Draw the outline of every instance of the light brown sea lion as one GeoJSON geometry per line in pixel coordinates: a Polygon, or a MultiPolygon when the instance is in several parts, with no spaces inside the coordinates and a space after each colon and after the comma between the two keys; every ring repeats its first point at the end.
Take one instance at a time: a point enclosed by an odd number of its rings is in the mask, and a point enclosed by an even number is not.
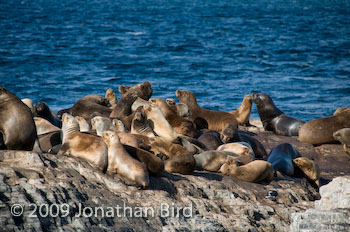
{"type": "Polygon", "coordinates": [[[47,133],[56,131],[60,131],[60,128],[57,127],[52,124],[47,120],[43,118],[39,117],[34,117],[35,126],[36,126],[37,135],[45,134],[47,133]]]}
{"type": "Polygon", "coordinates": [[[28,106],[28,107],[31,111],[33,116],[35,116],[35,109],[34,104],[32,100],[28,98],[24,98],[26,99],[21,99],[22,102],[27,106],[28,106]]]}
{"type": "Polygon", "coordinates": [[[105,98],[108,102],[110,106],[111,110],[112,109],[116,106],[117,102],[118,102],[117,97],[113,89],[111,88],[107,89],[107,90],[105,94],[105,98]]]}
{"type": "Polygon", "coordinates": [[[162,112],[164,116],[169,123],[174,129],[176,133],[187,136],[191,137],[195,137],[197,133],[197,131],[194,123],[193,122],[178,115],[172,110],[166,102],[166,101],[160,98],[153,98],[149,99],[150,103],[155,105],[159,107],[159,108],[162,112]]]}
{"type": "Polygon", "coordinates": [[[209,131],[210,130],[214,130],[218,132],[222,131],[223,129],[229,125],[232,125],[237,128],[238,124],[237,120],[235,116],[227,112],[219,111],[214,111],[201,108],[197,103],[196,97],[195,96],[192,92],[184,90],[177,90],[176,92],[176,96],[179,100],[181,103],[185,103],[189,108],[191,112],[191,116],[189,118],[193,121],[194,121],[198,118],[205,120],[207,123],[209,131]]]}
{"type": "Polygon", "coordinates": [[[158,155],[162,154],[166,156],[167,158],[171,158],[177,156],[187,155],[189,154],[193,155],[193,152],[188,151],[188,150],[181,145],[179,144],[173,143],[167,140],[160,137],[156,137],[154,138],[150,138],[150,142],[151,150],[154,154],[158,155]]]}
{"type": "Polygon", "coordinates": [[[0,150],[4,149],[15,150],[29,150],[40,151],[40,147],[39,142],[37,138],[37,134],[35,125],[32,114],[29,108],[15,95],[6,89],[0,86],[0,150]]]}
{"type": "Polygon", "coordinates": [[[150,105],[150,102],[143,99],[139,97],[134,101],[134,102],[131,107],[131,108],[133,112],[137,110],[140,106],[143,107],[145,105],[150,105]]]}
{"type": "Polygon", "coordinates": [[[335,132],[333,135],[334,138],[342,143],[344,147],[345,152],[350,156],[350,128],[344,128],[335,132]]]}
{"type": "Polygon", "coordinates": [[[337,140],[333,137],[333,133],[341,129],[350,127],[350,108],[334,116],[330,116],[313,120],[307,122],[300,128],[299,133],[299,141],[313,144],[318,145],[326,143],[333,143],[337,140]]]}
{"type": "Polygon", "coordinates": [[[191,114],[189,109],[187,105],[183,103],[176,104],[176,103],[175,99],[171,98],[167,98],[166,101],[166,102],[172,110],[176,113],[181,117],[189,117],[191,114]]]}
{"type": "Polygon", "coordinates": [[[205,151],[199,154],[195,155],[194,156],[194,157],[196,161],[196,170],[204,170],[213,172],[217,172],[225,162],[239,156],[239,155],[230,152],[224,151],[217,151],[213,150],[215,151],[205,151]]]}
{"type": "Polygon", "coordinates": [[[112,122],[113,125],[116,131],[120,132],[124,132],[126,133],[128,132],[126,128],[126,126],[122,120],[117,119],[113,119],[112,122]]]}
{"type": "Polygon", "coordinates": [[[80,116],[84,118],[88,121],[90,121],[91,117],[92,114],[96,113],[96,112],[102,116],[108,117],[112,111],[109,107],[109,105],[108,100],[98,95],[88,95],[78,100],[74,105],[71,110],[73,116],[80,116]]]}
{"type": "Polygon", "coordinates": [[[233,111],[228,112],[232,114],[236,117],[239,124],[240,125],[244,125],[249,124],[249,117],[251,112],[252,104],[252,96],[248,94],[244,96],[242,103],[238,109],[233,111]]]}
{"type": "Polygon", "coordinates": [[[222,174],[231,176],[240,180],[250,182],[259,182],[264,180],[271,181],[272,179],[274,174],[274,170],[272,166],[269,162],[261,160],[256,160],[249,163],[245,165],[237,167],[234,161],[233,160],[229,160],[221,166],[220,170],[218,171],[222,173],[222,174]]]}
{"type": "Polygon", "coordinates": [[[75,116],[75,118],[79,124],[80,132],[89,132],[91,129],[91,127],[90,124],[85,120],[86,119],[80,116],[75,116]]]}
{"type": "Polygon", "coordinates": [[[145,105],[144,108],[147,118],[147,120],[150,120],[153,124],[153,130],[158,136],[163,138],[171,142],[175,141],[177,139],[178,135],[173,128],[166,119],[161,111],[158,106],[152,105],[145,105]]]}
{"type": "Polygon", "coordinates": [[[108,150],[107,146],[101,137],[91,134],[79,132],[79,125],[75,118],[69,114],[65,113],[62,117],[62,146],[57,155],[67,154],[71,155],[75,157],[82,158],[88,161],[102,171],[103,171],[107,168],[108,160],[108,150]]]}
{"type": "Polygon", "coordinates": [[[146,82],[136,85],[128,89],[126,93],[124,94],[113,109],[113,110],[110,115],[111,118],[119,118],[127,116],[131,114],[132,113],[131,108],[132,105],[137,98],[138,97],[143,98],[141,99],[148,100],[151,96],[153,91],[151,87],[151,85],[147,80],[146,82]]]}
{"type": "Polygon", "coordinates": [[[195,169],[196,162],[193,156],[194,155],[183,155],[179,156],[176,156],[164,161],[165,169],[167,172],[172,173],[188,174],[192,174],[195,169]]]}
{"type": "Polygon", "coordinates": [[[232,143],[227,143],[219,146],[216,150],[221,151],[227,151],[240,155],[249,155],[255,158],[255,154],[254,154],[253,150],[249,144],[244,142],[236,142],[232,143]]]}
{"type": "Polygon", "coordinates": [[[320,174],[320,170],[318,165],[313,161],[305,157],[299,157],[293,160],[293,164],[299,168],[307,179],[313,183],[315,183],[319,188],[320,186],[319,178],[320,174]]]}
{"type": "Polygon", "coordinates": [[[91,119],[91,125],[92,129],[95,129],[98,136],[102,136],[103,132],[109,130],[113,131],[114,129],[111,119],[107,117],[100,116],[96,116],[91,119]]]}
{"type": "Polygon", "coordinates": [[[147,120],[147,118],[144,112],[136,112],[131,124],[131,128],[130,132],[133,134],[137,134],[146,136],[150,138],[155,137],[156,137],[156,135],[152,128],[152,127],[149,120],[147,120]]]}
{"type": "Polygon", "coordinates": [[[343,112],[349,109],[350,107],[340,107],[337,109],[336,110],[333,115],[334,116],[338,115],[338,114],[343,112]]]}
{"type": "Polygon", "coordinates": [[[147,170],[144,164],[137,160],[131,157],[129,153],[125,149],[121,143],[117,134],[117,132],[109,131],[105,131],[102,136],[103,140],[104,140],[108,147],[108,165],[107,172],[111,174],[115,173],[119,174],[141,186],[144,188],[148,187],[150,182],[147,170]]]}

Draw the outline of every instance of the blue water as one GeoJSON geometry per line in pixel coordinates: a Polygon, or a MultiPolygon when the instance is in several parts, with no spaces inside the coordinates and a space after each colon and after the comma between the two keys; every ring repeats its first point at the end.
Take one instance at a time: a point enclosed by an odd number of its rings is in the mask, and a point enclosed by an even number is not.
{"type": "MultiPolygon", "coordinates": [[[[350,105],[350,0],[344,0],[206,0],[150,0],[146,1],[90,0],[83,1],[69,0],[36,0],[8,1],[0,0],[0,85],[7,88],[22,98],[31,98],[36,102],[42,100],[48,103],[54,111],[72,106],[77,99],[88,94],[104,94],[107,88],[117,89],[119,85],[132,85],[147,80],[151,82],[155,97],[175,97],[175,89],[185,89],[193,91],[202,107],[218,110],[233,110],[239,106],[244,95],[254,90],[270,94],[278,107],[287,114],[304,120],[308,120],[332,114],[337,107],[350,105]]],[[[258,115],[254,106],[252,116],[257,119],[258,115]]]]}

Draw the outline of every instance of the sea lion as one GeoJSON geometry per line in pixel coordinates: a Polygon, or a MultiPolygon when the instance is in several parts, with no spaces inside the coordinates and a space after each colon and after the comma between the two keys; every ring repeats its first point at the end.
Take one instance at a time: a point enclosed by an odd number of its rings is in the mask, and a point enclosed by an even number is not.
{"type": "Polygon", "coordinates": [[[194,157],[196,161],[196,170],[204,170],[214,172],[218,172],[218,171],[225,162],[229,160],[236,160],[240,163],[242,163],[246,164],[254,160],[252,158],[251,156],[241,156],[237,154],[231,152],[225,151],[218,151],[214,150],[212,151],[205,151],[199,154],[195,155],[194,156],[194,157]],[[240,158],[245,158],[241,161],[240,158]]]}
{"type": "Polygon", "coordinates": [[[126,132],[128,132],[126,128],[126,126],[123,121],[122,121],[118,119],[114,119],[113,118],[112,123],[115,129],[115,131],[122,132],[128,133],[126,132]]]}
{"type": "Polygon", "coordinates": [[[337,140],[341,142],[343,144],[345,152],[350,156],[350,128],[344,128],[339,130],[334,133],[333,132],[333,137],[337,140]]]}
{"type": "Polygon", "coordinates": [[[191,111],[191,115],[189,118],[193,121],[194,121],[198,118],[200,118],[206,121],[208,126],[208,130],[213,130],[218,132],[222,131],[225,127],[231,124],[232,125],[237,128],[238,124],[237,120],[235,116],[227,112],[219,111],[214,111],[201,108],[197,103],[196,97],[195,96],[192,92],[184,90],[177,90],[176,92],[176,96],[179,100],[182,103],[186,104],[190,110],[191,111]]]}
{"type": "Polygon", "coordinates": [[[0,150],[4,149],[15,150],[40,151],[40,146],[37,138],[37,134],[35,125],[32,114],[30,110],[17,96],[6,89],[0,86],[0,150]]]}
{"type": "Polygon", "coordinates": [[[275,170],[280,172],[289,176],[293,176],[294,175],[294,171],[293,160],[300,156],[299,152],[295,149],[294,149],[292,145],[288,143],[281,143],[272,148],[272,149],[269,154],[268,157],[267,161],[272,164],[275,170]]]}
{"type": "Polygon", "coordinates": [[[31,111],[33,116],[35,116],[35,108],[32,100],[28,98],[24,98],[26,99],[21,99],[22,102],[27,106],[28,106],[28,107],[31,111]]]}
{"type": "Polygon", "coordinates": [[[166,159],[171,158],[177,156],[189,155],[189,154],[193,155],[195,153],[193,152],[188,150],[180,144],[174,143],[160,137],[156,137],[154,138],[150,138],[149,140],[151,148],[150,150],[156,155],[160,155],[164,158],[161,159],[166,159]]]}
{"type": "Polygon", "coordinates": [[[72,116],[80,116],[84,118],[86,119],[84,120],[90,121],[91,117],[92,114],[96,113],[96,112],[102,116],[108,117],[112,111],[109,107],[109,105],[108,100],[98,95],[88,95],[78,100],[73,106],[71,110],[72,114],[72,116]]]}
{"type": "Polygon", "coordinates": [[[166,119],[169,123],[174,129],[176,133],[187,136],[191,137],[195,137],[197,133],[197,131],[194,123],[193,122],[178,115],[172,110],[166,102],[166,101],[160,98],[152,98],[148,101],[152,104],[156,105],[161,111],[166,119]]]}
{"type": "Polygon", "coordinates": [[[61,120],[64,113],[67,113],[71,115],[72,113],[72,108],[68,108],[60,110],[57,112],[57,117],[61,120]]]}
{"type": "Polygon", "coordinates": [[[61,138],[61,134],[60,130],[58,131],[54,131],[43,134],[38,135],[40,146],[43,152],[51,152],[53,148],[54,147],[61,144],[62,143],[61,138]]]}
{"type": "Polygon", "coordinates": [[[167,98],[166,101],[166,102],[172,110],[176,113],[181,117],[189,117],[191,114],[189,109],[187,105],[183,103],[176,104],[176,103],[175,99],[171,98],[167,98]]]}
{"type": "Polygon", "coordinates": [[[264,180],[271,181],[273,177],[274,173],[274,169],[272,165],[268,162],[261,160],[255,160],[245,165],[237,167],[234,160],[228,160],[227,162],[222,165],[219,171],[220,172],[225,175],[228,175],[243,181],[256,183],[264,180]]]}
{"type": "Polygon", "coordinates": [[[144,164],[137,160],[131,157],[129,153],[125,149],[123,145],[122,145],[116,132],[110,131],[105,131],[102,136],[103,140],[104,140],[108,147],[108,165],[107,172],[111,174],[116,173],[121,175],[133,182],[143,187],[144,188],[148,187],[150,182],[148,173],[146,168],[144,164]]]}
{"type": "Polygon", "coordinates": [[[133,88],[131,86],[121,85],[118,87],[118,92],[122,95],[123,95],[131,88],[133,88]]]}
{"type": "Polygon", "coordinates": [[[349,109],[350,107],[340,107],[338,108],[337,108],[333,115],[335,116],[338,115],[338,114],[343,112],[349,109]]]}
{"type": "Polygon", "coordinates": [[[316,145],[327,143],[334,143],[338,141],[333,137],[333,133],[343,128],[350,128],[350,108],[335,115],[317,119],[306,122],[299,130],[299,141],[304,142],[310,143],[316,145]]]}
{"type": "Polygon", "coordinates": [[[249,124],[249,117],[251,112],[252,104],[252,96],[248,94],[244,96],[242,103],[239,108],[233,111],[228,112],[232,114],[237,118],[237,120],[239,125],[245,125],[249,124]]]}
{"type": "Polygon", "coordinates": [[[90,124],[87,122],[85,118],[79,116],[75,116],[75,118],[79,124],[80,132],[89,132],[91,129],[90,124]]]}
{"type": "Polygon", "coordinates": [[[65,113],[62,117],[62,146],[56,155],[68,154],[75,157],[82,158],[86,160],[99,169],[103,171],[107,168],[108,160],[108,150],[107,146],[101,137],[91,134],[79,132],[79,125],[75,118],[71,115],[65,113]]]}
{"type": "Polygon", "coordinates": [[[298,136],[298,130],[305,122],[301,120],[285,115],[282,111],[277,108],[271,98],[267,94],[261,93],[252,93],[253,100],[257,107],[258,112],[264,128],[265,130],[272,131],[277,135],[294,136],[298,136]]]}
{"type": "Polygon", "coordinates": [[[116,105],[118,101],[117,102],[117,97],[113,89],[111,88],[107,89],[107,90],[105,94],[105,98],[108,102],[110,106],[111,109],[113,109],[116,105]]]}
{"type": "Polygon", "coordinates": [[[57,127],[61,128],[62,123],[61,122],[61,121],[50,109],[48,105],[44,102],[37,102],[35,106],[35,112],[36,112],[35,116],[38,117],[44,118],[57,127]]]}
{"type": "Polygon", "coordinates": [[[131,108],[133,112],[137,110],[140,106],[142,107],[146,105],[150,105],[150,102],[143,99],[139,97],[134,101],[134,102],[131,107],[131,108]]]}
{"type": "Polygon", "coordinates": [[[302,172],[307,179],[318,186],[319,188],[320,186],[319,178],[320,172],[320,170],[318,165],[313,161],[305,157],[299,157],[293,160],[294,165],[298,167],[302,172]]]}
{"type": "Polygon", "coordinates": [[[129,88],[128,89],[126,93],[122,95],[121,99],[119,100],[117,104],[113,109],[113,110],[110,115],[111,118],[119,118],[127,116],[131,114],[132,113],[131,108],[132,105],[137,98],[138,97],[143,98],[141,99],[148,100],[151,96],[153,91],[151,87],[151,84],[147,81],[145,82],[129,88]]]}
{"type": "Polygon", "coordinates": [[[188,174],[192,174],[195,169],[196,162],[194,157],[192,156],[194,155],[182,155],[180,156],[175,156],[165,161],[164,162],[165,170],[170,173],[178,173],[186,175],[188,174]]]}
{"type": "Polygon", "coordinates": [[[204,129],[199,132],[199,134],[198,141],[205,145],[207,151],[208,150],[216,150],[219,146],[223,144],[220,138],[220,134],[215,131],[212,131],[204,129]]]}
{"type": "Polygon", "coordinates": [[[256,139],[245,132],[243,131],[239,131],[235,128],[230,125],[224,129],[220,134],[220,139],[221,139],[223,143],[236,142],[245,142],[249,144],[253,150],[256,158],[265,159],[267,158],[267,153],[263,145],[256,139]]]}
{"type": "Polygon", "coordinates": [[[147,117],[147,119],[151,121],[153,125],[153,130],[158,136],[163,138],[171,142],[175,141],[177,139],[178,135],[173,128],[166,119],[163,114],[159,107],[155,105],[146,105],[143,107],[147,117]]]}
{"type": "Polygon", "coordinates": [[[45,134],[50,132],[59,131],[60,131],[60,128],[57,127],[47,120],[43,118],[39,117],[34,117],[35,126],[36,126],[37,135],[40,135],[45,134]]]}
{"type": "Polygon", "coordinates": [[[251,148],[250,144],[249,144],[245,142],[235,142],[233,143],[227,143],[219,146],[216,150],[221,151],[227,151],[240,155],[249,155],[255,158],[255,155],[252,148],[251,148]]]}
{"type": "Polygon", "coordinates": [[[141,112],[136,112],[131,124],[131,131],[129,131],[133,134],[137,134],[146,136],[150,138],[155,137],[156,137],[156,135],[152,128],[152,127],[149,120],[147,120],[145,113],[141,112]]]}

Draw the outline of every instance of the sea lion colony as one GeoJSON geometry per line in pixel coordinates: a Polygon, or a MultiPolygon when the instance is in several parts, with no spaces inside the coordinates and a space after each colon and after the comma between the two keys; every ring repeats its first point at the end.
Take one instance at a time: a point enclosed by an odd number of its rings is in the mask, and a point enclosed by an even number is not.
{"type": "Polygon", "coordinates": [[[350,127],[350,109],[346,107],[332,116],[306,122],[287,116],[277,108],[269,96],[262,93],[255,93],[245,96],[240,107],[236,110],[228,112],[207,110],[200,107],[194,94],[185,90],[179,90],[175,93],[180,103],[176,104],[174,99],[151,98],[153,91],[148,81],[134,86],[120,86],[118,90],[122,97],[118,100],[112,88],[106,91],[105,97],[97,95],[88,95],[76,101],[72,108],[59,111],[57,115],[51,111],[46,103],[38,102],[35,106],[29,98],[22,100],[4,88],[0,86],[0,149],[28,150],[48,152],[60,155],[69,155],[84,159],[97,169],[112,175],[117,173],[144,189],[150,184],[149,175],[161,175],[163,171],[185,174],[191,174],[195,170],[203,170],[222,173],[243,181],[254,182],[269,181],[275,176],[282,178],[294,177],[294,168],[302,170],[309,181],[319,187],[319,168],[315,162],[302,156],[289,144],[279,144],[267,155],[263,145],[256,139],[243,131],[238,130],[238,125],[249,125],[249,118],[253,101],[256,105],[265,130],[270,130],[277,134],[289,136],[299,136],[299,140],[315,144],[332,143],[339,139],[344,145],[344,149],[348,149],[349,133],[338,133],[339,129],[350,127]]]}

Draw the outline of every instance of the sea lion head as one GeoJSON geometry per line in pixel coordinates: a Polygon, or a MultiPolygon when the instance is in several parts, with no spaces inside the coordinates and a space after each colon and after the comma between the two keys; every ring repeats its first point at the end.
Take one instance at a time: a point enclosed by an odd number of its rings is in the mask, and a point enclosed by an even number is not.
{"type": "Polygon", "coordinates": [[[115,93],[113,89],[111,88],[107,89],[107,90],[105,94],[105,98],[110,102],[108,103],[115,101],[117,101],[117,98],[115,93]]]}
{"type": "Polygon", "coordinates": [[[62,117],[62,130],[65,130],[65,128],[69,128],[73,127],[78,128],[78,130],[80,129],[78,121],[75,118],[75,117],[67,113],[64,113],[62,117]]]}
{"type": "Polygon", "coordinates": [[[35,106],[35,110],[37,115],[46,115],[51,112],[50,111],[50,110],[48,105],[44,102],[40,101],[41,102],[37,102],[35,106]]]}
{"type": "Polygon", "coordinates": [[[197,104],[195,95],[192,92],[184,90],[177,90],[176,92],[176,96],[181,103],[185,103],[188,107],[193,106],[197,104]]]}
{"type": "Polygon", "coordinates": [[[110,128],[112,124],[112,121],[108,118],[101,116],[95,116],[95,117],[91,119],[91,123],[92,129],[97,129],[95,130],[99,133],[97,134],[102,134],[102,131],[104,131],[110,128]]]}
{"type": "Polygon", "coordinates": [[[175,106],[176,104],[176,103],[175,99],[171,98],[167,98],[166,101],[166,103],[170,106],[175,106]]]}
{"type": "Polygon", "coordinates": [[[113,143],[120,143],[120,140],[118,136],[117,132],[111,131],[105,131],[102,133],[102,137],[106,144],[109,146],[113,143]]]}
{"type": "Polygon", "coordinates": [[[341,129],[333,133],[333,137],[337,140],[341,142],[341,143],[347,145],[345,146],[350,147],[350,128],[344,128],[342,129],[341,129]]]}
{"type": "Polygon", "coordinates": [[[221,131],[220,135],[220,139],[221,139],[223,143],[234,142],[240,141],[240,140],[239,136],[237,132],[238,130],[233,125],[229,125],[221,131]]]}
{"type": "Polygon", "coordinates": [[[226,175],[226,174],[234,172],[235,166],[236,168],[236,163],[235,159],[230,159],[226,161],[221,167],[218,172],[223,174],[226,175]]]}
{"type": "Polygon", "coordinates": [[[115,127],[116,131],[121,132],[127,132],[126,127],[123,121],[122,121],[118,119],[113,119],[112,122],[113,126],[115,127]]]}

